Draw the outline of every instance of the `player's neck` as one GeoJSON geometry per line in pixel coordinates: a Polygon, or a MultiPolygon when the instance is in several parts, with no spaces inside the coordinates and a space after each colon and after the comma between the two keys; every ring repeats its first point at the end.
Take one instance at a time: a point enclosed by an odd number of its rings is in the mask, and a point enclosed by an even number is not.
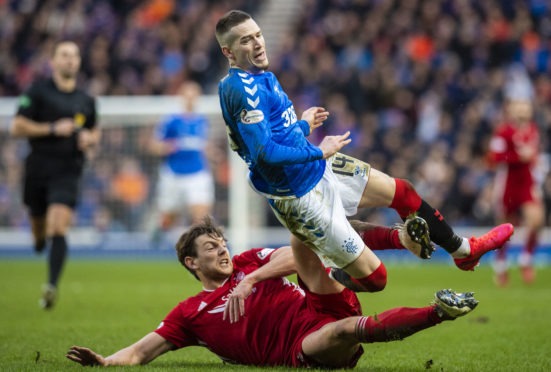
{"type": "Polygon", "coordinates": [[[76,86],[76,79],[74,78],[64,78],[58,74],[53,73],[52,77],[54,82],[56,86],[60,91],[67,92],[71,92],[75,90],[76,86]]]}
{"type": "Polygon", "coordinates": [[[235,64],[230,63],[230,68],[239,69],[248,73],[253,74],[257,74],[262,73],[265,71],[255,67],[253,68],[246,68],[239,66],[235,64]]]}
{"type": "Polygon", "coordinates": [[[213,279],[201,278],[202,286],[203,284],[203,289],[207,291],[213,291],[223,286],[228,279],[228,277],[227,277],[223,279],[213,279]]]}

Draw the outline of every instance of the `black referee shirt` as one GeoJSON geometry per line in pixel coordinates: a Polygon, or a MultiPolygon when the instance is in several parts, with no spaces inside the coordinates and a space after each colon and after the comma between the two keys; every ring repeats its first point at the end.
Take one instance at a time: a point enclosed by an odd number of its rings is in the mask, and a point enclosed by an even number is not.
{"type": "Polygon", "coordinates": [[[84,154],[78,149],[77,142],[78,131],[83,128],[90,129],[96,127],[96,111],[94,98],[79,89],[69,92],[59,91],[52,78],[42,80],[37,80],[19,99],[18,114],[45,125],[62,118],[73,118],[76,128],[75,133],[68,137],[49,136],[29,138],[31,150],[30,161],[37,166],[47,163],[63,163],[66,170],[81,172],[84,158],[84,154]]]}

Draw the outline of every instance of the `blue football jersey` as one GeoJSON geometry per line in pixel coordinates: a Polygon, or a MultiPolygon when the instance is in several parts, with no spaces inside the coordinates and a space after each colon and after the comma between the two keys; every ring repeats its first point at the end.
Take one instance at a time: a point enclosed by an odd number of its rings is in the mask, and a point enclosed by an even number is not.
{"type": "Polygon", "coordinates": [[[298,122],[292,103],[281,87],[274,74],[270,72],[252,74],[239,69],[231,68],[228,75],[220,81],[218,89],[221,107],[231,147],[249,166],[251,183],[256,190],[272,198],[279,198],[293,196],[300,197],[312,189],[319,181],[323,175],[326,163],[321,150],[309,142],[306,138],[310,131],[308,123],[302,120],[298,122]]]}
{"type": "Polygon", "coordinates": [[[181,115],[170,115],[164,118],[158,127],[156,128],[155,135],[158,140],[175,142],[177,148],[177,152],[170,154],[164,158],[164,165],[177,174],[188,174],[198,172],[204,170],[208,170],[208,163],[204,151],[207,142],[208,134],[208,122],[205,116],[198,114],[186,113],[181,115]]]}

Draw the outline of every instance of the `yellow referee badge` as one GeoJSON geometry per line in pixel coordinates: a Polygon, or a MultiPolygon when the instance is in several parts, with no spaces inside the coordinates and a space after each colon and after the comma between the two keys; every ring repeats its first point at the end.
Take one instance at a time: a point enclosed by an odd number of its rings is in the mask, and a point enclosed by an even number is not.
{"type": "Polygon", "coordinates": [[[86,118],[84,114],[80,113],[76,113],[74,116],[74,122],[76,127],[81,128],[82,128],[85,122],[86,122],[86,118]]]}

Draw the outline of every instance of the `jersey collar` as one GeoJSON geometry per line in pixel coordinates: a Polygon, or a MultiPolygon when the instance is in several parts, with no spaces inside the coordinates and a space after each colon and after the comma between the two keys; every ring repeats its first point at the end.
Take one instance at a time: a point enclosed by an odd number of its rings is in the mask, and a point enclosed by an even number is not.
{"type": "Polygon", "coordinates": [[[265,71],[260,72],[256,73],[252,73],[242,69],[236,67],[232,67],[229,69],[229,73],[245,73],[248,75],[260,75],[264,73],[265,71]]]}

